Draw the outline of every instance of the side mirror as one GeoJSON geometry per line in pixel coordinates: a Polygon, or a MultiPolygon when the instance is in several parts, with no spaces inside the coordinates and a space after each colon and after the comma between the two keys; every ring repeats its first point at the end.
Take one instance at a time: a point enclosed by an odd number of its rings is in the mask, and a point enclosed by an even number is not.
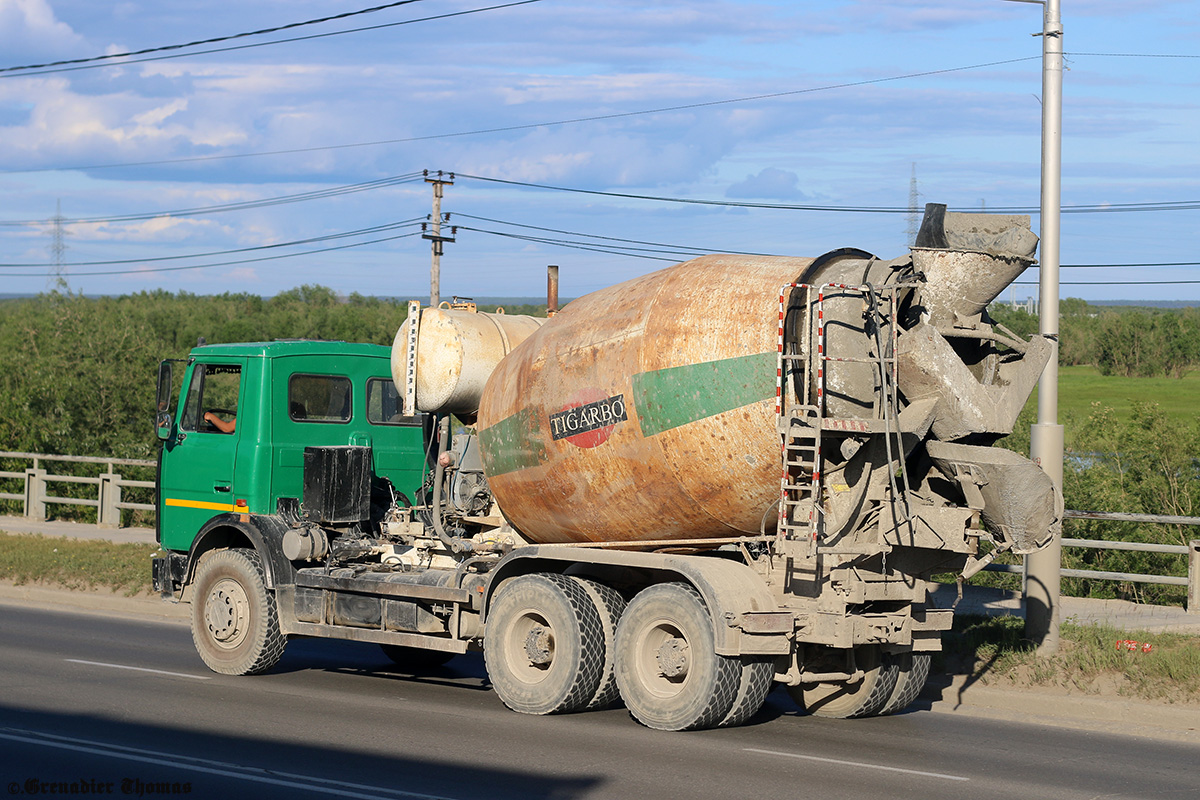
{"type": "Polygon", "coordinates": [[[162,361],[159,367],[156,398],[155,424],[157,437],[161,440],[166,440],[171,435],[172,421],[170,407],[172,384],[172,368],[169,361],[162,361]]]}

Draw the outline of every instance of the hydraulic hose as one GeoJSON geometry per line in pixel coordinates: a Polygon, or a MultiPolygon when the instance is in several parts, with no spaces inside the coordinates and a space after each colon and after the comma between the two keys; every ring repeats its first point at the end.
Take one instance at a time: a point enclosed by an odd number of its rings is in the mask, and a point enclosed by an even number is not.
{"type": "Polygon", "coordinates": [[[434,482],[431,500],[431,514],[434,530],[440,541],[453,553],[471,552],[472,548],[471,542],[458,537],[451,537],[444,527],[442,520],[443,515],[441,498],[445,472],[445,454],[447,453],[451,418],[448,415],[442,418],[439,428],[439,439],[434,482]]]}

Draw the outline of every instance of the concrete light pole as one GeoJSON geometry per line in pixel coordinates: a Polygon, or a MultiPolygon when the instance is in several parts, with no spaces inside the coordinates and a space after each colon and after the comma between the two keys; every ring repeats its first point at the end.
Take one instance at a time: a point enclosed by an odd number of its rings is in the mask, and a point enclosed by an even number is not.
{"type": "MultiPolygon", "coordinates": [[[[1043,52],[1041,218],[1041,259],[1039,292],[1040,332],[1054,343],[1053,354],[1038,383],[1038,418],[1031,431],[1031,457],[1049,476],[1061,492],[1063,475],[1064,429],[1058,422],[1058,369],[1061,167],[1062,82],[1063,74],[1063,31],[1060,13],[1060,0],[1044,0],[1043,52]]],[[[1038,553],[1027,556],[1025,593],[1026,615],[1025,633],[1043,655],[1055,653],[1059,645],[1062,540],[1056,536],[1048,548],[1038,553]]]]}
{"type": "Polygon", "coordinates": [[[441,207],[444,186],[453,185],[454,177],[453,172],[446,176],[440,170],[432,177],[426,169],[424,178],[426,182],[432,184],[433,191],[432,210],[430,217],[431,229],[421,235],[432,242],[432,254],[430,284],[430,308],[437,308],[440,303],[440,258],[443,253],[443,243],[455,241],[453,237],[442,236],[441,229],[443,218],[441,207]]]}

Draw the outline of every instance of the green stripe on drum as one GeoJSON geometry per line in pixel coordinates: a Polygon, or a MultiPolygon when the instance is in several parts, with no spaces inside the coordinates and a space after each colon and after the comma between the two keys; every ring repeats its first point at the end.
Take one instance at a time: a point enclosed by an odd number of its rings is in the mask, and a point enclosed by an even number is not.
{"type": "Polygon", "coordinates": [[[703,419],[776,396],[777,353],[773,352],[756,354],[635,374],[632,379],[634,403],[640,422],[642,435],[648,437],[703,419]]]}
{"type": "Polygon", "coordinates": [[[544,446],[539,414],[535,408],[528,407],[479,432],[480,441],[486,474],[491,477],[537,466],[547,461],[547,454],[544,446]]]}

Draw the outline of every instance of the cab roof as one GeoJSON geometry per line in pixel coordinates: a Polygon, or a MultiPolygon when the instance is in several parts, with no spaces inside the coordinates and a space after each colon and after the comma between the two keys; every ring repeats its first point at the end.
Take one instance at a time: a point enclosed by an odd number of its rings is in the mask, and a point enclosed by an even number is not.
{"type": "Polygon", "coordinates": [[[229,356],[267,358],[308,355],[345,355],[365,357],[390,358],[391,348],[385,345],[326,340],[296,339],[280,339],[267,342],[206,344],[193,348],[190,353],[191,357],[229,356]]]}

